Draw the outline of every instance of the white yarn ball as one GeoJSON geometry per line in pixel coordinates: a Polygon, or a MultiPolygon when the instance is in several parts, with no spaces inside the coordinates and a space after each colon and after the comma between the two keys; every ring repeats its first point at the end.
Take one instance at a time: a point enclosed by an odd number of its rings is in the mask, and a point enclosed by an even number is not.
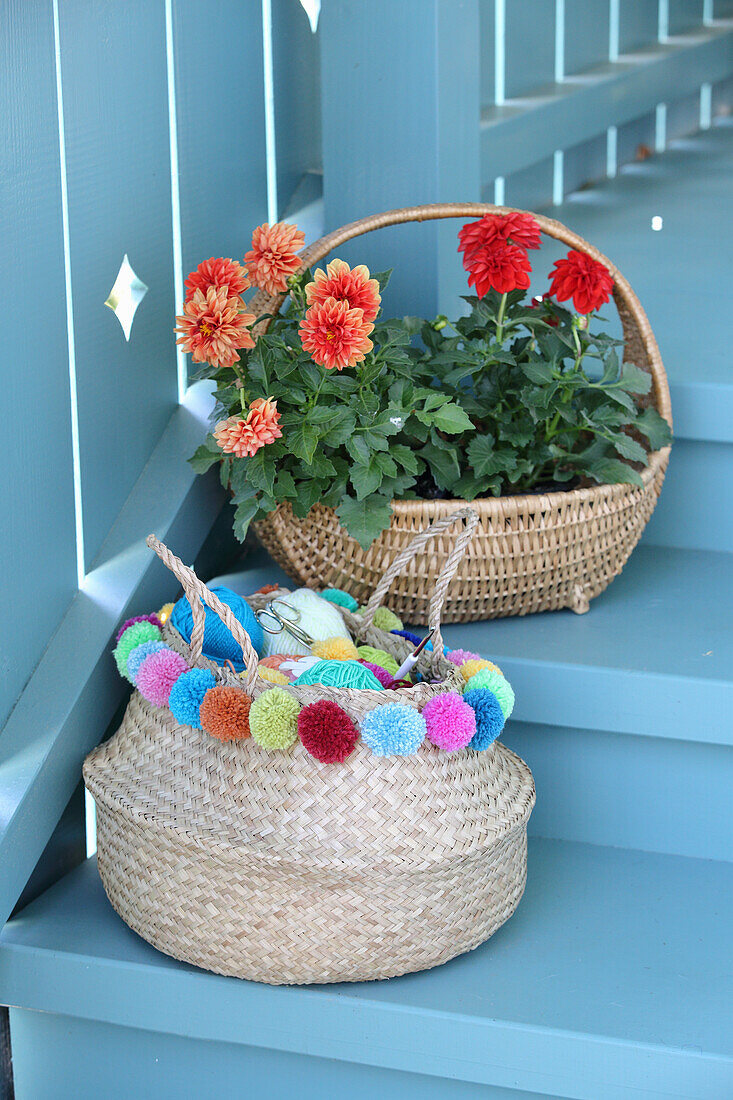
{"type": "MultiPolygon", "coordinates": [[[[283,617],[288,617],[289,613],[286,604],[300,612],[300,618],[296,625],[313,637],[314,641],[322,641],[334,637],[351,638],[337,607],[308,588],[300,588],[289,594],[280,598],[274,607],[282,612],[283,617]]],[[[286,629],[279,634],[271,634],[265,631],[262,658],[277,653],[310,655],[310,647],[295,639],[286,629]]],[[[270,625],[266,616],[265,621],[270,625]]]]}

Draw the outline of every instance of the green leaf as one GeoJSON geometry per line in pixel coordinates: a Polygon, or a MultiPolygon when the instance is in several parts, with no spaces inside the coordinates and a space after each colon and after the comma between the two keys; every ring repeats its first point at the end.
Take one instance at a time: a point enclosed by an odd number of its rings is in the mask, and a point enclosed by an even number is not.
{"type": "Polygon", "coordinates": [[[256,489],[261,490],[269,495],[273,494],[276,469],[276,463],[269,448],[263,447],[250,459],[247,468],[247,479],[256,489]]]}
{"type": "Polygon", "coordinates": [[[620,383],[621,387],[628,392],[640,394],[646,394],[651,390],[652,379],[650,373],[640,368],[634,364],[626,362],[622,367],[620,383]]]}
{"type": "Polygon", "coordinates": [[[539,385],[550,383],[554,377],[554,368],[552,364],[544,361],[530,361],[521,364],[521,370],[531,381],[539,385]]]}
{"type": "Polygon", "coordinates": [[[668,422],[652,407],[647,407],[634,423],[635,428],[646,437],[652,450],[657,450],[671,443],[672,435],[668,422]]]}
{"type": "Polygon", "coordinates": [[[456,455],[453,450],[447,450],[430,441],[420,451],[421,456],[425,459],[435,481],[438,486],[443,489],[450,489],[457,481],[460,476],[461,472],[456,455]]]}
{"type": "Polygon", "coordinates": [[[245,538],[251,522],[258,510],[259,506],[257,498],[253,496],[247,500],[238,504],[235,510],[233,525],[234,532],[239,541],[243,542],[245,538]]]}
{"type": "Polygon", "coordinates": [[[298,490],[292,475],[288,470],[280,470],[277,477],[274,493],[278,500],[285,499],[292,499],[298,496],[298,490]]]}
{"type": "Polygon", "coordinates": [[[332,419],[327,426],[328,430],[322,438],[322,443],[327,446],[334,447],[340,447],[353,433],[355,426],[355,416],[350,409],[343,407],[332,410],[332,419]]]}
{"type": "Polygon", "coordinates": [[[312,462],[318,441],[318,435],[314,427],[302,420],[297,426],[288,431],[286,438],[287,445],[290,452],[308,464],[312,462]]]}
{"type": "Polygon", "coordinates": [[[477,477],[482,478],[494,472],[495,439],[491,434],[476,435],[470,442],[467,449],[468,460],[471,468],[477,477]]]}
{"type": "Polygon", "coordinates": [[[222,453],[218,446],[215,454],[206,443],[200,445],[188,461],[195,473],[202,474],[206,472],[211,466],[222,458],[222,453]]]}
{"type": "Polygon", "coordinates": [[[350,472],[350,480],[356,492],[357,500],[361,500],[373,493],[381,486],[383,478],[383,472],[374,460],[368,467],[359,463],[353,465],[350,472]]]}
{"type": "Polygon", "coordinates": [[[410,448],[402,444],[393,444],[390,450],[391,456],[407,471],[412,474],[418,474],[420,467],[418,458],[410,448]]]}
{"type": "Polygon", "coordinates": [[[379,285],[380,293],[384,291],[388,285],[392,274],[393,269],[392,268],[372,274],[371,278],[376,279],[379,285]]]}
{"type": "Polygon", "coordinates": [[[360,502],[348,496],[343,500],[336,510],[339,520],[353,538],[359,543],[363,550],[367,550],[376,537],[389,526],[392,514],[391,502],[388,498],[375,493],[360,502]]]}
{"type": "Polygon", "coordinates": [[[638,472],[632,467],[618,459],[610,458],[600,458],[584,467],[586,472],[597,481],[604,484],[629,483],[643,488],[643,482],[638,472]]]}
{"type": "Polygon", "coordinates": [[[629,460],[647,464],[648,460],[646,452],[640,443],[624,432],[613,432],[607,436],[612,441],[615,448],[622,457],[629,460]]]}
{"type": "Polygon", "coordinates": [[[355,434],[346,440],[346,449],[355,461],[364,465],[368,466],[371,460],[371,451],[363,435],[361,434],[355,434]]]}
{"type": "Polygon", "coordinates": [[[474,426],[465,412],[458,404],[451,402],[436,410],[432,419],[432,423],[435,428],[448,434],[458,434],[466,430],[472,430],[474,426]]]}

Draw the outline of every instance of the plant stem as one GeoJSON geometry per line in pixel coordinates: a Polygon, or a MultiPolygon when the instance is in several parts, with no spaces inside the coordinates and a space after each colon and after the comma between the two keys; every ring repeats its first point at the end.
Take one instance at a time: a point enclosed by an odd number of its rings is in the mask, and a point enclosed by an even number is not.
{"type": "Polygon", "coordinates": [[[496,338],[498,343],[501,344],[503,339],[503,329],[507,298],[507,294],[505,292],[502,296],[499,307],[497,318],[497,325],[496,338]]]}

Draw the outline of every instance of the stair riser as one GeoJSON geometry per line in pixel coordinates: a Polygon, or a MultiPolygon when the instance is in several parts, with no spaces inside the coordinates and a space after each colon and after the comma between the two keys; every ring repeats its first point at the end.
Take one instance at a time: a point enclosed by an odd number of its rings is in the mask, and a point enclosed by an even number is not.
{"type": "Polygon", "coordinates": [[[733,444],[681,439],[674,442],[667,474],[659,502],[643,537],[645,544],[718,551],[733,551],[733,509],[729,506],[733,489],[733,444]]]}
{"type": "Polygon", "coordinates": [[[733,747],[600,731],[562,728],[510,721],[502,739],[528,763],[535,777],[538,799],[529,824],[530,835],[719,860],[733,860],[733,803],[729,797],[733,784],[733,747]]]}

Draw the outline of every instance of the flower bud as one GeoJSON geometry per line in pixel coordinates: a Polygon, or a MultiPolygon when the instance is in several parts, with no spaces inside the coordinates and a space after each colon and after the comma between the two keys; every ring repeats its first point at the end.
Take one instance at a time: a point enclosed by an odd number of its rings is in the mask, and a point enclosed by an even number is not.
{"type": "Polygon", "coordinates": [[[448,323],[448,318],[444,315],[438,315],[432,325],[435,331],[439,331],[446,327],[448,323]]]}

